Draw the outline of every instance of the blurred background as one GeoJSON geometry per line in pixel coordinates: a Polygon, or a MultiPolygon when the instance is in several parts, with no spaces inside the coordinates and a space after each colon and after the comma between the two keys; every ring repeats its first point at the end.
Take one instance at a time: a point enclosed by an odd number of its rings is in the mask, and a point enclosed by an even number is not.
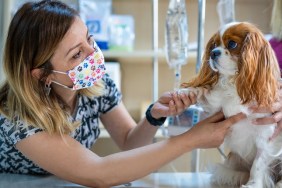
{"type": "MultiPolygon", "coordinates": [[[[127,109],[135,120],[138,121],[144,116],[144,112],[148,105],[150,103],[163,92],[173,90],[174,84],[174,71],[169,67],[167,62],[164,48],[165,44],[165,28],[166,18],[169,0],[62,0],[79,11],[82,18],[88,26],[90,32],[93,32],[96,41],[105,54],[106,66],[110,74],[117,84],[123,94],[123,100],[127,109]]],[[[261,29],[266,36],[271,33],[271,29],[270,25],[273,0],[235,0],[234,8],[236,21],[247,21],[255,24],[261,29]]],[[[187,62],[182,66],[181,73],[181,82],[185,82],[192,78],[196,74],[197,52],[197,38],[200,32],[198,27],[199,1],[195,0],[185,0],[188,25],[189,45],[187,62]]],[[[3,48],[7,31],[12,17],[15,12],[26,0],[0,0],[0,57],[1,61],[0,76],[0,81],[4,80],[4,75],[2,66],[3,48]]],[[[217,10],[219,0],[205,0],[204,21],[202,31],[204,35],[201,39],[205,45],[211,35],[217,31],[220,26],[220,19],[217,10]]],[[[118,149],[108,136],[106,132],[102,132],[102,137],[94,147],[93,150],[101,155],[105,155],[118,151],[118,149]]],[[[191,171],[191,153],[183,156],[161,169],[160,171],[191,171]]],[[[200,157],[200,170],[205,170],[209,162],[218,161],[222,159],[217,150],[202,150],[200,157]]],[[[156,140],[164,139],[163,133],[159,132],[156,137],[156,140]]]]}

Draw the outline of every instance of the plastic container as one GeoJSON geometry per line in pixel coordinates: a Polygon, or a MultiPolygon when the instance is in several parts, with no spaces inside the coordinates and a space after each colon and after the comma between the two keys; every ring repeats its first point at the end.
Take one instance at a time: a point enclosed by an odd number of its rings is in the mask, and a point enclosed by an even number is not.
{"type": "Polygon", "coordinates": [[[134,48],[134,41],[135,37],[134,26],[134,20],[133,16],[127,15],[112,15],[110,16],[109,25],[109,50],[118,51],[132,51],[134,48]]]}
{"type": "Polygon", "coordinates": [[[187,131],[200,121],[208,117],[207,113],[205,113],[201,107],[197,105],[192,105],[188,108],[181,114],[176,117],[171,117],[173,116],[168,117],[166,123],[165,121],[165,126],[164,130],[163,135],[168,136],[175,136],[183,133],[187,131]]]}

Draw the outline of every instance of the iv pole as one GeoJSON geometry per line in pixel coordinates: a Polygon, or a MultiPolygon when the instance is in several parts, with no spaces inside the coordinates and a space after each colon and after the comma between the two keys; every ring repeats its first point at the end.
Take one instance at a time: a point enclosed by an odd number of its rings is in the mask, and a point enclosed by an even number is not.
{"type": "MultiPolygon", "coordinates": [[[[205,15],[205,10],[206,0],[198,0],[198,39],[197,56],[196,71],[197,74],[200,69],[201,65],[202,52],[204,44],[204,33],[205,15]]],[[[199,165],[200,153],[200,149],[196,149],[192,151],[191,167],[191,171],[194,172],[199,172],[199,165]]]]}
{"type": "Polygon", "coordinates": [[[153,58],[153,101],[156,101],[158,98],[158,0],[152,0],[153,8],[153,49],[154,53],[153,58]]]}

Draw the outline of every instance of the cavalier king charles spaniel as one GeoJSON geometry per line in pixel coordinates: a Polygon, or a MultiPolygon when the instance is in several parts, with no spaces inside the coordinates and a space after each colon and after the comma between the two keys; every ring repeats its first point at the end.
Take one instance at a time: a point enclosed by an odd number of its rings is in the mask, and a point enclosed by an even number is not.
{"type": "Polygon", "coordinates": [[[226,118],[243,111],[248,117],[232,126],[224,141],[224,147],[228,148],[230,152],[224,163],[214,165],[212,169],[212,180],[217,184],[231,186],[237,186],[253,188],[263,188],[282,187],[281,172],[282,136],[278,136],[270,140],[275,130],[276,124],[266,125],[254,125],[252,122],[253,119],[272,115],[268,113],[252,113],[249,107],[253,106],[266,107],[271,107],[278,98],[280,71],[275,55],[269,43],[259,29],[250,23],[244,22],[234,22],[226,25],[211,37],[206,47],[200,72],[194,79],[187,83],[182,83],[182,92],[194,92],[197,96],[197,102],[207,112],[211,115],[222,110],[226,118]]]}

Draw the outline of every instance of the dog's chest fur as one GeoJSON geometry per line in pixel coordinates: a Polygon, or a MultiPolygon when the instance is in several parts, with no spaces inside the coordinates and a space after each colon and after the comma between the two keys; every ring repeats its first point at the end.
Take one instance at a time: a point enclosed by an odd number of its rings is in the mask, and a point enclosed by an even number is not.
{"type": "Polygon", "coordinates": [[[260,126],[252,124],[252,119],[269,115],[270,114],[252,114],[248,109],[248,105],[242,105],[236,89],[235,85],[226,78],[225,77],[221,77],[218,82],[213,88],[213,89],[205,92],[198,100],[203,109],[211,114],[213,114],[221,109],[226,117],[229,117],[238,113],[241,112],[245,113],[248,118],[241,121],[232,126],[231,130],[225,139],[224,143],[231,151],[236,153],[248,162],[252,162],[255,157],[258,145],[262,149],[266,149],[268,142],[268,140],[274,132],[275,125],[260,126]]]}

